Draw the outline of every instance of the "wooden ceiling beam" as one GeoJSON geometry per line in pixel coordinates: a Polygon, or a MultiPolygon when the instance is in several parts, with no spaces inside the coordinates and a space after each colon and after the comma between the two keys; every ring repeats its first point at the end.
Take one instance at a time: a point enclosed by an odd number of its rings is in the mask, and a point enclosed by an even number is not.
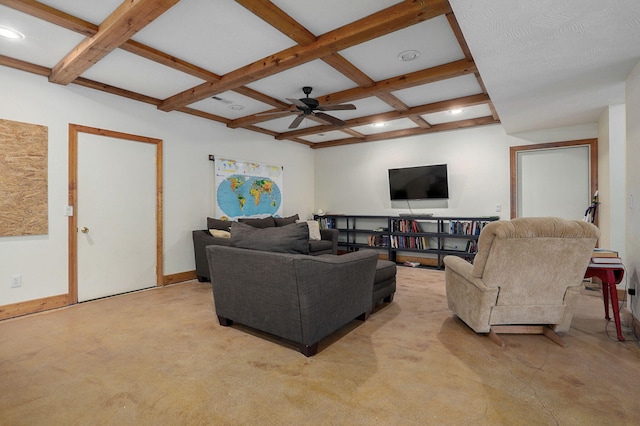
{"type": "Polygon", "coordinates": [[[324,96],[318,98],[321,104],[337,104],[380,95],[416,86],[435,82],[476,72],[477,68],[474,62],[466,59],[460,60],[407,74],[394,77],[374,83],[375,85],[367,88],[357,87],[332,94],[324,96]]]}
{"type": "Polygon", "coordinates": [[[169,111],[180,106],[186,105],[228,90],[232,90],[243,85],[292,68],[319,58],[323,58],[339,51],[412,25],[443,14],[449,13],[451,8],[447,0],[418,0],[402,2],[347,25],[319,36],[316,41],[308,45],[297,45],[249,64],[226,74],[218,81],[204,83],[165,99],[159,108],[165,111],[169,111]]]}
{"type": "MultiPolygon", "coordinates": [[[[401,107],[402,102],[390,92],[446,79],[476,72],[477,68],[473,62],[465,59],[408,74],[395,77],[375,83],[369,87],[358,87],[327,95],[318,98],[322,105],[343,103],[374,96],[383,97],[385,101],[391,105],[398,111],[405,111],[409,109],[401,107]]],[[[230,128],[243,127],[272,119],[269,115],[256,114],[233,120],[228,124],[230,128]]],[[[277,112],[279,110],[271,110],[266,113],[277,112]]]]}
{"type": "Polygon", "coordinates": [[[364,140],[357,138],[339,139],[332,141],[323,142],[314,144],[312,148],[316,149],[332,147],[391,139],[413,136],[463,128],[474,127],[484,125],[499,124],[499,121],[494,120],[492,116],[483,117],[435,125],[428,129],[422,128],[414,128],[367,135],[364,140]]]}
{"type": "Polygon", "coordinates": [[[448,100],[412,107],[406,111],[393,111],[361,117],[345,121],[345,124],[341,126],[318,126],[282,133],[275,137],[280,140],[310,135],[322,132],[326,132],[376,123],[389,121],[443,111],[449,110],[455,108],[460,108],[482,104],[490,102],[489,97],[485,94],[479,94],[448,100]]]}
{"type": "MultiPolygon", "coordinates": [[[[0,0],[0,3],[29,15],[89,37],[95,35],[100,27],[94,24],[33,0],[0,0]]],[[[132,40],[128,40],[119,47],[124,50],[160,64],[206,81],[219,80],[220,76],[214,73],[153,48],[132,40]]],[[[235,92],[277,108],[286,108],[288,104],[246,87],[239,87],[235,92]]]]}
{"type": "Polygon", "coordinates": [[[49,80],[50,82],[64,85],[69,84],[98,61],[131,38],[136,33],[178,2],[180,0],[131,0],[123,2],[100,26],[97,33],[91,37],[87,38],[82,42],[53,67],[49,80]]]}

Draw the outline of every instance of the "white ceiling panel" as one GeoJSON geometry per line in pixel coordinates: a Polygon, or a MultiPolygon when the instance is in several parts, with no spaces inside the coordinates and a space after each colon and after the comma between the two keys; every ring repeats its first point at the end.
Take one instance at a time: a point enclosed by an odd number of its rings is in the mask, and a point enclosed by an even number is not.
{"type": "Polygon", "coordinates": [[[428,104],[454,98],[468,96],[482,93],[482,90],[474,74],[470,74],[445,80],[401,90],[392,93],[409,106],[416,106],[428,104]]]}
{"type": "Polygon", "coordinates": [[[102,22],[119,6],[123,3],[123,0],[108,0],[92,1],[70,0],[41,0],[39,3],[45,4],[66,13],[94,24],[98,25],[102,22]]]}
{"type": "Polygon", "coordinates": [[[202,83],[202,80],[163,66],[157,63],[122,50],[114,50],[88,70],[81,76],[92,80],[160,99],[164,99],[175,93],[202,83]]]}
{"type": "Polygon", "coordinates": [[[401,130],[414,128],[418,127],[414,122],[407,118],[400,119],[386,122],[385,121],[384,126],[377,126],[373,124],[355,127],[352,129],[366,135],[375,134],[398,130],[401,130]]]}
{"type": "Polygon", "coordinates": [[[307,136],[301,137],[301,139],[314,143],[318,143],[336,140],[351,138],[352,136],[343,132],[339,131],[328,131],[330,132],[316,134],[307,136]]]}
{"type": "Polygon", "coordinates": [[[272,2],[315,35],[318,36],[384,9],[400,2],[397,0],[358,0],[354,1],[336,0],[272,0],[272,2]]]}
{"type": "Polygon", "coordinates": [[[215,73],[222,75],[275,53],[295,45],[293,41],[234,1],[189,0],[180,2],[135,35],[133,39],[140,42],[215,73]]]}
{"type": "Polygon", "coordinates": [[[395,110],[390,105],[375,97],[371,97],[351,102],[347,102],[356,106],[356,110],[332,111],[326,111],[331,115],[340,113],[339,118],[346,120],[392,111],[395,110]]]}
{"type": "Polygon", "coordinates": [[[189,107],[230,119],[235,119],[249,115],[259,113],[271,109],[271,106],[258,101],[235,92],[228,91],[215,95],[216,100],[210,97],[190,105],[189,107]]]}
{"type": "Polygon", "coordinates": [[[285,98],[292,98],[297,99],[305,97],[301,87],[308,86],[314,87],[310,97],[318,97],[328,94],[355,87],[355,83],[321,60],[315,60],[299,66],[273,75],[246,85],[248,87],[270,96],[284,102],[288,102],[285,98]]]}
{"type": "Polygon", "coordinates": [[[65,30],[60,27],[0,5],[0,26],[8,27],[20,32],[24,35],[24,39],[10,40],[0,36],[0,54],[38,65],[51,68],[56,64],[70,51],[82,41],[85,37],[79,34],[65,30]]]}
{"type": "Polygon", "coordinates": [[[343,56],[376,81],[398,76],[465,58],[464,55],[445,16],[439,16],[434,18],[387,35],[347,49],[340,52],[343,56]],[[419,52],[419,56],[415,59],[410,61],[402,61],[398,59],[398,55],[407,50],[414,50],[419,52]]]}
{"type": "Polygon", "coordinates": [[[482,104],[480,105],[471,106],[463,108],[461,112],[457,114],[453,114],[449,111],[443,111],[435,113],[422,115],[425,120],[432,125],[452,122],[469,119],[491,116],[492,112],[487,104],[482,104]]]}

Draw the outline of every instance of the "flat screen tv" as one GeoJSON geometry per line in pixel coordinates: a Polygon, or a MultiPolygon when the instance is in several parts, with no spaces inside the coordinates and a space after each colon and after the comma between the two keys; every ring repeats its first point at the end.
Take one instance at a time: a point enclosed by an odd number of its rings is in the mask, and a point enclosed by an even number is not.
{"type": "Polygon", "coordinates": [[[433,165],[403,168],[388,169],[390,196],[391,200],[413,200],[436,199],[449,199],[448,187],[447,164],[433,165]]]}

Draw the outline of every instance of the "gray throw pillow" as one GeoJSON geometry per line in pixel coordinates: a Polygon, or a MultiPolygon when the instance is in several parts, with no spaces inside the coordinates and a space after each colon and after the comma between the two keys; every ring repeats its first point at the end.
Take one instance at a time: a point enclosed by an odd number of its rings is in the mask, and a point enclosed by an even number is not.
{"type": "Polygon", "coordinates": [[[271,216],[263,218],[239,218],[238,221],[256,228],[260,228],[275,227],[276,225],[274,218],[271,216]]]}
{"type": "Polygon", "coordinates": [[[306,223],[296,223],[280,227],[259,228],[255,228],[249,225],[234,222],[231,227],[231,243],[234,247],[274,252],[308,254],[309,252],[309,236],[308,225],[306,223]]]}
{"type": "Polygon", "coordinates": [[[216,219],[214,218],[207,217],[207,229],[212,229],[228,231],[230,230],[230,227],[233,222],[229,220],[216,219]]]}
{"type": "Polygon", "coordinates": [[[298,220],[299,220],[299,216],[300,215],[296,214],[291,216],[283,218],[275,217],[274,218],[276,226],[285,226],[294,223],[298,220]]]}

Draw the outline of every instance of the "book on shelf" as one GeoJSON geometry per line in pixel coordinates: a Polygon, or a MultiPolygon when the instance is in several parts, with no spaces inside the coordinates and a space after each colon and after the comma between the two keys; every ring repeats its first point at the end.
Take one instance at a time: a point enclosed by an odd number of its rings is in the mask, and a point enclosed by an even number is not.
{"type": "Polygon", "coordinates": [[[619,255],[617,251],[611,250],[609,249],[595,248],[592,253],[592,258],[615,258],[619,257],[619,255]]]}
{"type": "Polygon", "coordinates": [[[601,265],[610,264],[622,264],[622,259],[619,257],[592,257],[591,259],[591,263],[596,264],[603,264],[601,265]]]}

